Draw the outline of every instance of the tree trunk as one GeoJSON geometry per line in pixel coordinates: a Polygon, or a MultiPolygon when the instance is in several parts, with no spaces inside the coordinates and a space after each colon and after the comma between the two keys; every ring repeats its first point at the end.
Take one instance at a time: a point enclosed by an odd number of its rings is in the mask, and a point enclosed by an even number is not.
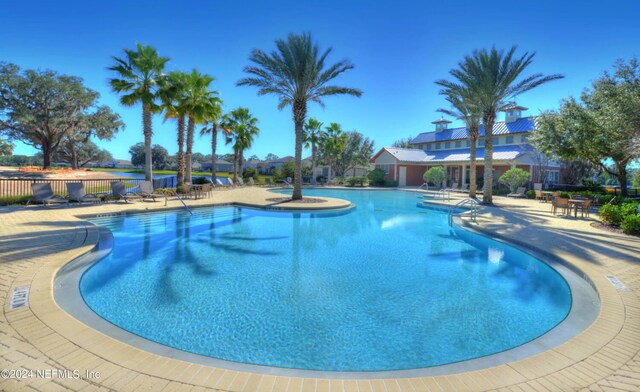
{"type": "Polygon", "coordinates": [[[151,113],[151,109],[149,104],[143,104],[143,127],[145,150],[145,181],[152,181],[153,178],[152,173],[152,155],[151,146],[152,134],[151,113]]]}
{"type": "Polygon", "coordinates": [[[316,150],[317,148],[315,142],[312,142],[312,158],[311,167],[312,179],[311,183],[314,184],[315,184],[315,178],[316,160],[316,155],[317,151],[316,150]]]}
{"type": "Polygon", "coordinates": [[[301,189],[302,185],[302,172],[301,161],[303,138],[303,127],[307,112],[306,101],[302,100],[303,101],[294,101],[293,108],[293,113],[295,129],[295,167],[292,200],[300,200],[303,198],[301,189]]]}
{"type": "Polygon", "coordinates": [[[178,135],[177,140],[178,144],[177,163],[177,185],[180,186],[184,185],[185,170],[184,141],[185,137],[185,120],[184,116],[179,116],[177,122],[177,131],[178,135]]]}
{"type": "Polygon", "coordinates": [[[471,138],[470,153],[470,174],[469,197],[471,198],[476,198],[477,186],[476,160],[477,138],[471,138]]]}
{"type": "Polygon", "coordinates": [[[212,163],[211,176],[211,180],[215,185],[216,179],[216,160],[217,138],[217,124],[215,121],[212,125],[211,136],[212,138],[211,143],[212,163]]]}
{"type": "Polygon", "coordinates": [[[78,170],[79,168],[78,160],[76,151],[75,146],[72,145],[70,149],[71,155],[71,166],[73,170],[78,170]]]}
{"type": "Polygon", "coordinates": [[[234,157],[233,176],[233,182],[235,183],[237,180],[237,176],[238,158],[238,151],[234,149],[234,157]]]}
{"type": "Polygon", "coordinates": [[[616,165],[618,173],[617,177],[620,184],[621,195],[626,197],[628,195],[628,191],[627,186],[628,185],[627,174],[626,164],[618,163],[616,163],[616,165]]]}
{"type": "Polygon", "coordinates": [[[195,120],[193,116],[189,116],[188,120],[187,131],[186,149],[185,166],[185,182],[192,183],[192,151],[194,135],[195,124],[195,120]]]}
{"type": "Polygon", "coordinates": [[[243,178],[243,173],[244,155],[243,157],[244,152],[243,150],[239,150],[238,165],[238,176],[239,178],[243,178]]]}
{"type": "Polygon", "coordinates": [[[495,116],[491,116],[483,119],[485,129],[484,170],[483,202],[483,204],[492,205],[492,200],[493,172],[492,168],[493,162],[493,149],[492,130],[495,119],[495,116]]]}
{"type": "Polygon", "coordinates": [[[42,142],[43,162],[43,169],[48,169],[51,165],[51,160],[52,150],[50,145],[46,142],[44,142],[43,144],[42,142]]]}

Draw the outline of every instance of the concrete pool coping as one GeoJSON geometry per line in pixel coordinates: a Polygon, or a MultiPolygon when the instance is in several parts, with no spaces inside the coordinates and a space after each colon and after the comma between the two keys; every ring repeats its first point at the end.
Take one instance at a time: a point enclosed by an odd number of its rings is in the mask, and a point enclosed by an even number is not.
{"type": "MultiPolygon", "coordinates": [[[[101,372],[102,378],[76,380],[12,379],[0,380],[0,389],[13,390],[22,387],[41,389],[48,385],[58,389],[72,390],[105,388],[115,390],[133,390],[144,387],[154,390],[307,390],[486,390],[503,388],[507,390],[573,390],[583,388],[595,390],[638,386],[633,383],[640,379],[638,352],[640,348],[640,302],[636,294],[640,288],[640,269],[637,260],[640,243],[637,238],[614,233],[600,232],[577,220],[552,217],[533,201],[495,198],[505,208],[484,210],[478,217],[479,226],[516,238],[522,221],[532,243],[547,248],[584,271],[598,289],[602,304],[598,318],[586,331],[560,346],[525,359],[482,370],[445,376],[375,380],[350,380],[286,377],[231,371],[165,358],[134,348],[87,327],[58,308],[53,298],[53,276],[62,265],[91,249],[97,240],[97,232],[76,227],[81,221],[74,215],[129,211],[137,210],[135,206],[115,205],[44,210],[40,207],[11,207],[2,209],[3,224],[0,228],[1,290],[5,305],[0,330],[2,338],[1,364],[5,368],[39,369],[56,367],[70,369],[91,369],[101,372]],[[30,285],[29,306],[9,311],[10,295],[14,287],[30,285]],[[594,244],[586,253],[572,248],[567,238],[581,244],[588,240],[594,244]],[[626,290],[618,290],[605,278],[613,274],[628,286],[626,290]],[[573,236],[554,238],[566,230],[573,236]]],[[[218,199],[243,200],[242,190],[229,190],[216,195],[218,199]]],[[[196,205],[212,204],[210,200],[190,203],[196,205]]]]}
{"type": "Polygon", "coordinates": [[[528,342],[508,350],[476,358],[433,367],[398,370],[374,371],[329,371],[286,368],[235,362],[196,354],[154,342],[125,330],[111,323],[92,311],[83,300],[79,288],[82,275],[96,262],[110,253],[113,239],[108,229],[98,227],[100,241],[93,250],[63,266],[54,277],[54,298],[61,308],[85,324],[109,336],[149,352],[171,358],[214,367],[237,371],[295,377],[350,379],[365,379],[404,378],[444,375],[478,370],[522,359],[540,353],[565,342],[584,330],[595,320],[599,309],[599,297],[590,282],[586,282],[577,274],[556,261],[544,260],[540,254],[532,255],[548,264],[560,274],[570,287],[572,298],[572,305],[568,316],[556,326],[544,334],[528,342]]]}

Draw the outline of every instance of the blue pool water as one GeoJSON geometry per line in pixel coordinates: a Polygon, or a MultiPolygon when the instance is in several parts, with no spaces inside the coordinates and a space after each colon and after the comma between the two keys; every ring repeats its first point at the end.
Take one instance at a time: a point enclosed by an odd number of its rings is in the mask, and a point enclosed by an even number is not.
{"type": "Polygon", "coordinates": [[[316,189],[304,193],[348,199],[358,206],[349,212],[291,213],[231,207],[194,210],[193,217],[181,211],[96,219],[92,222],[108,227],[114,234],[114,252],[91,267],[81,279],[81,292],[87,304],[99,315],[124,329],[159,343],[199,354],[237,362],[302,369],[346,371],[376,371],[429,367],[483,356],[519,346],[545,333],[564,319],[571,306],[571,294],[565,280],[551,268],[527,254],[498,242],[463,231],[453,232],[448,225],[446,212],[418,207],[416,193],[392,191],[344,191],[316,189]]]}

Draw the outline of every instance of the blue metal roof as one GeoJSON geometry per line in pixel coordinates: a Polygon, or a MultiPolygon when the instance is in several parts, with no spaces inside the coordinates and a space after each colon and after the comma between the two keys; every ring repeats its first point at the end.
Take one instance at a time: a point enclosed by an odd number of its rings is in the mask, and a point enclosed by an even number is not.
{"type": "MultiPolygon", "coordinates": [[[[470,148],[439,151],[431,151],[427,152],[419,149],[402,149],[385,147],[385,149],[401,162],[409,163],[426,163],[470,161],[470,148]]],[[[516,145],[508,145],[504,146],[494,146],[493,159],[502,161],[515,159],[528,151],[516,145]]],[[[484,160],[484,148],[478,148],[476,151],[476,160],[484,160]]]]}
{"type": "MultiPolygon", "coordinates": [[[[444,130],[439,132],[429,132],[421,133],[411,141],[411,144],[415,144],[463,139],[467,139],[469,135],[466,127],[459,127],[444,130]]],[[[535,125],[535,117],[525,117],[509,123],[504,121],[496,122],[493,128],[493,135],[501,135],[534,131],[535,125]]],[[[480,137],[484,136],[484,125],[480,125],[480,137]]]]}

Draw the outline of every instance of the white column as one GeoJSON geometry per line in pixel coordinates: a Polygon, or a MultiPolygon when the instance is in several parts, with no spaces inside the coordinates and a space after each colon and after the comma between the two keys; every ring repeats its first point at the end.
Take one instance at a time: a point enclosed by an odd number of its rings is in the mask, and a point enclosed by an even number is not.
{"type": "Polygon", "coordinates": [[[460,187],[462,188],[463,186],[466,182],[466,165],[463,164],[461,167],[462,172],[461,175],[461,182],[460,187]]]}

